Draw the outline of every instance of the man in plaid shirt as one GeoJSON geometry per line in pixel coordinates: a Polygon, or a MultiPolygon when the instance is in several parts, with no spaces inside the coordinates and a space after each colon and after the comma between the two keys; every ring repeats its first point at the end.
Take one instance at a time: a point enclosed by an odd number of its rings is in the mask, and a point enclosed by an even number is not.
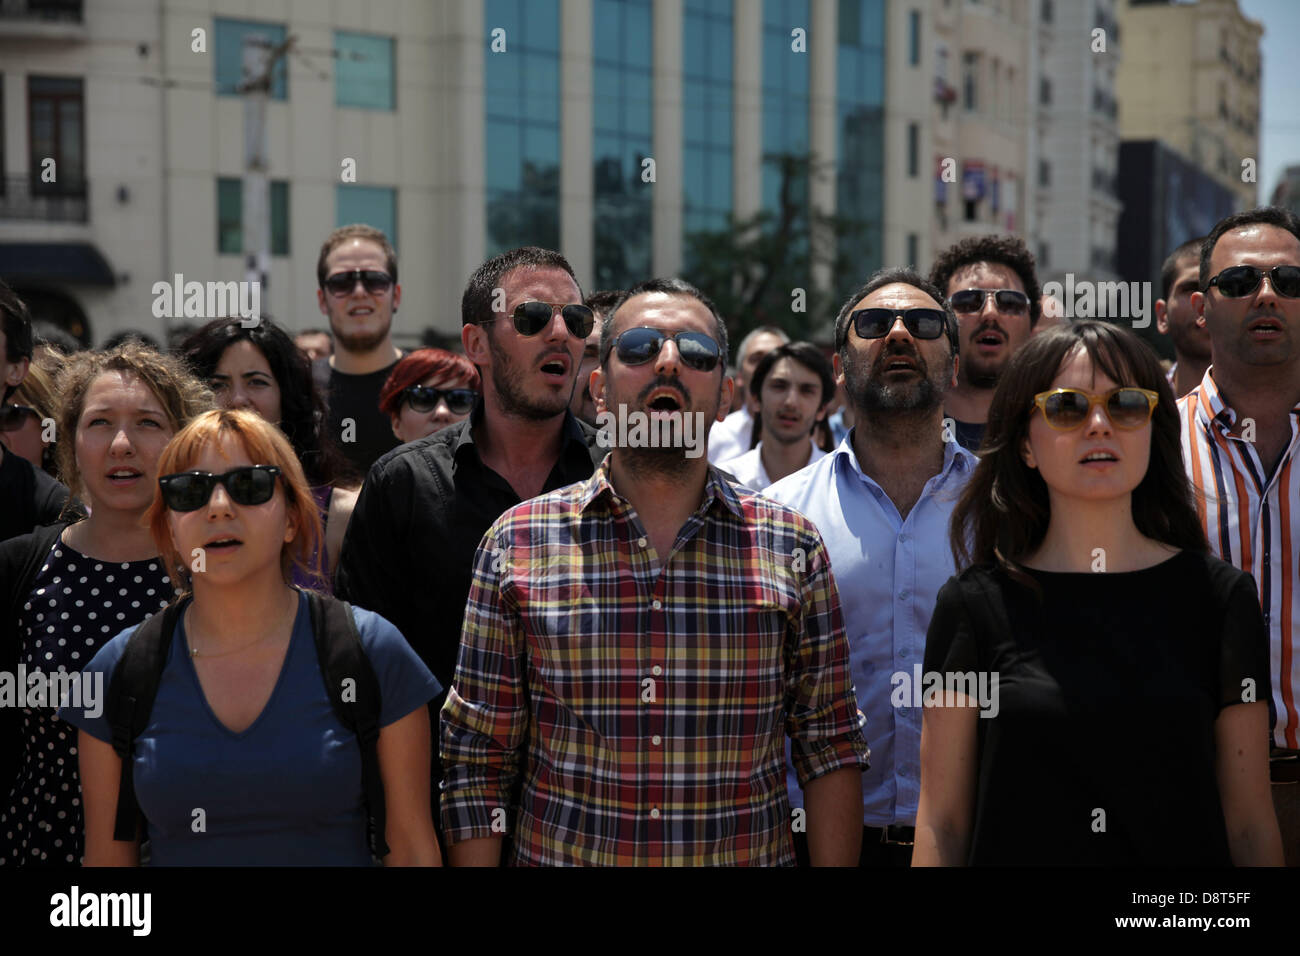
{"type": "Polygon", "coordinates": [[[497,865],[506,835],[512,837],[507,862],[519,865],[791,865],[794,860],[791,831],[806,831],[812,863],[856,865],[861,837],[861,777],[868,755],[852,686],[837,590],[823,543],[812,523],[794,510],[731,485],[704,457],[708,428],[730,407],[732,384],[726,377],[726,330],[711,302],[690,285],[672,278],[638,284],[606,315],[591,390],[600,412],[619,421],[614,448],[590,479],[524,502],[503,514],[487,532],[476,555],[455,678],[442,714],[442,817],[453,865],[497,865]],[[792,814],[784,780],[784,743],[788,733],[807,808],[792,814]],[[686,439],[667,448],[635,428],[645,423],[686,439]],[[690,417],[700,428],[679,428],[690,417]]]}

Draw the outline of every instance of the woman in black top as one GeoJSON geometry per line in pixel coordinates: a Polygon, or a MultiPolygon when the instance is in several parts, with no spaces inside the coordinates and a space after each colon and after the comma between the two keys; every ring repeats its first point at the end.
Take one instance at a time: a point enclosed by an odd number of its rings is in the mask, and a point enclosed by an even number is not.
{"type": "Polygon", "coordinates": [[[1281,840],[1269,790],[1267,704],[1257,697],[1268,688],[1267,634],[1252,578],[1209,554],[1180,457],[1177,404],[1152,352],[1134,335],[1108,323],[1084,321],[1031,338],[1004,371],[993,399],[982,458],[953,515],[952,540],[958,574],[941,589],[928,632],[924,668],[927,687],[953,689],[923,697],[922,770],[913,864],[1281,865],[1281,840]]]}

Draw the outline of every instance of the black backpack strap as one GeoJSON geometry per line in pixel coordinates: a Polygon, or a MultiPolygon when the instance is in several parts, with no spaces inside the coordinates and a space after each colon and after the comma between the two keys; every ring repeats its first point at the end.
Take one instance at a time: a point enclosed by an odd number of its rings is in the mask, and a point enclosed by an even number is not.
{"type": "Polygon", "coordinates": [[[121,760],[121,771],[113,840],[131,842],[137,841],[140,812],[133,784],[133,744],[148,724],[167,656],[167,650],[184,604],[174,602],[142,623],[131,636],[113,672],[108,690],[106,711],[112,730],[112,746],[121,760]]]}
{"type": "Polygon", "coordinates": [[[332,707],[339,721],[356,736],[361,752],[363,794],[367,810],[370,847],[375,856],[382,859],[390,853],[386,840],[386,807],[377,749],[381,712],[381,691],[378,679],[364,651],[349,604],[313,591],[307,591],[318,660],[332,707]]]}

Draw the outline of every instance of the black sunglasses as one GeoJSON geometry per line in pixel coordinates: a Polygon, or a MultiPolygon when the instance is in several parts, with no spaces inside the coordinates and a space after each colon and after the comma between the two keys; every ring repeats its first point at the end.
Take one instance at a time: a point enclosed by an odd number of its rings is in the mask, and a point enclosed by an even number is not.
{"type": "Polygon", "coordinates": [[[1254,293],[1260,286],[1264,275],[1268,274],[1273,290],[1279,295],[1289,298],[1300,297],[1300,266],[1284,265],[1274,267],[1266,272],[1252,265],[1242,265],[1227,268],[1209,280],[1208,286],[1217,286],[1223,295],[1230,298],[1240,298],[1254,293]]]}
{"type": "Polygon", "coordinates": [[[955,312],[966,314],[982,311],[989,296],[993,296],[996,309],[1004,314],[1015,315],[1025,315],[1029,309],[1029,299],[1024,293],[1009,289],[992,290],[978,289],[967,289],[956,292],[949,298],[949,304],[955,312]]]}
{"type": "Polygon", "coordinates": [[[20,429],[28,416],[39,422],[41,417],[39,412],[33,407],[17,404],[5,404],[0,409],[0,431],[8,432],[20,429]]]}
{"type": "MultiPolygon", "coordinates": [[[[589,336],[594,326],[594,313],[589,307],[579,304],[548,303],[539,301],[527,301],[516,305],[512,315],[514,327],[521,336],[528,337],[534,336],[549,327],[556,309],[558,309],[570,334],[575,337],[584,339],[589,336]]],[[[484,321],[495,321],[499,316],[484,321]]]]}
{"type": "Polygon", "coordinates": [[[221,475],[198,471],[183,472],[159,477],[159,483],[163,500],[169,510],[185,513],[196,511],[207,504],[217,484],[223,484],[233,503],[244,506],[261,505],[270,500],[274,494],[276,477],[282,473],[279,467],[266,465],[240,466],[221,475]]]}
{"type": "Polygon", "coordinates": [[[351,294],[358,280],[362,282],[366,292],[370,294],[381,294],[387,292],[393,284],[393,278],[387,273],[382,271],[358,269],[329,275],[324,281],[323,286],[332,296],[341,297],[351,294]]]}
{"type": "Polygon", "coordinates": [[[403,398],[412,410],[418,413],[427,413],[435,409],[441,399],[445,399],[449,412],[459,415],[468,414],[472,409],[479,395],[475,390],[467,388],[443,389],[420,385],[412,385],[403,390],[403,398]]]}
{"type": "Polygon", "coordinates": [[[945,332],[946,316],[942,310],[926,308],[899,310],[884,308],[868,308],[854,311],[850,316],[851,323],[860,338],[865,339],[882,338],[890,332],[897,318],[901,317],[908,332],[916,339],[937,339],[945,332]]]}
{"type": "Polygon", "coordinates": [[[682,360],[690,368],[709,373],[718,365],[721,355],[720,347],[714,339],[700,332],[682,331],[669,335],[657,329],[646,327],[637,327],[625,331],[614,339],[614,349],[620,361],[625,365],[636,366],[650,362],[659,354],[665,341],[671,337],[682,360]]]}

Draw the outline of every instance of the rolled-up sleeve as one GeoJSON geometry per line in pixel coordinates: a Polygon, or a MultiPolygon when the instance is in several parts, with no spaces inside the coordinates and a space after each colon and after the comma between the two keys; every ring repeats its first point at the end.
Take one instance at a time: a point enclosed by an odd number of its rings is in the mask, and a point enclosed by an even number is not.
{"type": "Polygon", "coordinates": [[[869,749],[861,728],[865,722],[859,710],[850,675],[848,646],[840,607],[837,587],[823,543],[817,535],[806,547],[807,571],[801,576],[802,614],[791,621],[793,658],[788,681],[787,732],[792,742],[792,762],[801,788],[811,780],[846,767],[868,768],[869,749]]]}
{"type": "Polygon", "coordinates": [[[488,530],[475,555],[471,588],[466,606],[455,676],[442,710],[441,753],[444,766],[441,800],[442,818],[447,839],[453,844],[474,838],[504,835],[513,826],[514,808],[509,806],[530,721],[525,682],[525,639],[519,616],[509,597],[508,548],[501,543],[505,538],[500,522],[488,530]]]}

